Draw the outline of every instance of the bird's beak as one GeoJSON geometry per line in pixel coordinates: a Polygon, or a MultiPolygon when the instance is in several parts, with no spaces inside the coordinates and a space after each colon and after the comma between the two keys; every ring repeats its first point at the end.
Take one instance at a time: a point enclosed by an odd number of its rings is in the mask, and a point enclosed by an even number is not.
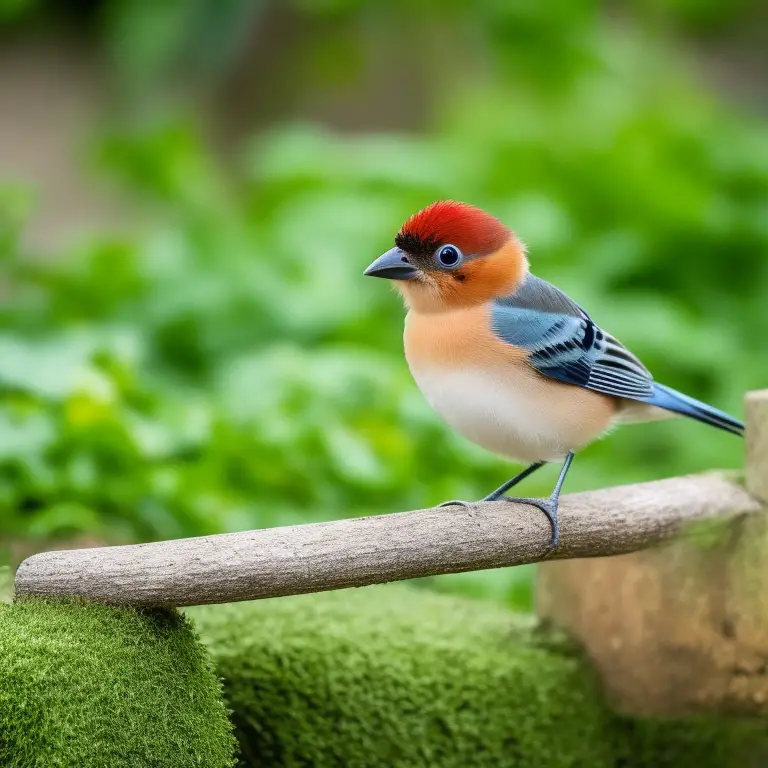
{"type": "Polygon", "coordinates": [[[395,280],[407,280],[415,278],[418,273],[418,269],[408,262],[404,251],[399,248],[395,247],[386,252],[372,263],[364,272],[365,275],[395,280]]]}

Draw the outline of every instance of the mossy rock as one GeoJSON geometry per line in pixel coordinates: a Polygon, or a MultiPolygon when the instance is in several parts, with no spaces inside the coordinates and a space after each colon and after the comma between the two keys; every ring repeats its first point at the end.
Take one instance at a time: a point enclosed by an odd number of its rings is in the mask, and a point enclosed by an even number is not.
{"type": "Polygon", "coordinates": [[[145,768],[223,768],[234,765],[235,744],[220,693],[220,684],[204,648],[199,643],[188,621],[174,611],[145,612],[72,602],[31,600],[0,606],[0,764],[5,768],[145,768]]]}
{"type": "Polygon", "coordinates": [[[0,608],[0,765],[12,768],[106,768],[183,767],[216,768],[233,765],[233,742],[216,674],[221,675],[242,749],[241,765],[250,768],[444,768],[473,767],[696,768],[748,768],[768,765],[768,728],[765,723],[723,719],[645,720],[617,717],[606,705],[589,664],[563,635],[495,606],[396,585],[191,610],[216,664],[216,673],[187,620],[174,611],[137,611],[78,603],[31,600],[0,608]]]}
{"type": "Polygon", "coordinates": [[[615,768],[765,768],[768,764],[768,723],[764,720],[737,719],[724,716],[709,716],[696,718],[650,719],[616,718],[615,731],[618,737],[615,768]]]}
{"type": "Polygon", "coordinates": [[[407,586],[394,585],[190,610],[205,641],[209,646],[224,684],[242,751],[242,765],[251,768],[337,767],[358,768],[542,768],[731,768],[768,765],[768,729],[765,724],[722,719],[640,720],[615,716],[606,704],[588,662],[560,633],[540,627],[532,617],[520,616],[490,604],[437,595],[407,586]]]}
{"type": "Polygon", "coordinates": [[[614,765],[611,720],[589,668],[560,635],[539,632],[534,620],[485,603],[446,597],[402,586],[387,586],[192,610],[203,640],[209,644],[230,703],[246,766],[346,766],[350,768],[417,768],[583,766],[591,768],[614,765]]]}

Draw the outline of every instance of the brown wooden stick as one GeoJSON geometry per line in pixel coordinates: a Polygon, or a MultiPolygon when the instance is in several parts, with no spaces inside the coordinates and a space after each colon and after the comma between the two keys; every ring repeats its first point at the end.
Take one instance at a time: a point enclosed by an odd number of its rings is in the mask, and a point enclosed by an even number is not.
{"type": "Polygon", "coordinates": [[[747,444],[747,487],[752,494],[763,501],[768,503],[768,390],[749,392],[745,399],[746,420],[748,428],[746,436],[747,444]]]}
{"type": "Polygon", "coordinates": [[[760,507],[742,487],[718,474],[684,477],[565,496],[560,507],[561,544],[556,552],[549,554],[550,527],[545,515],[533,507],[505,502],[480,503],[469,508],[451,507],[146,544],[39,553],[25,560],[18,569],[15,585],[17,596],[74,596],[117,604],[180,606],[238,601],[344,588],[435,575],[531,563],[546,557],[561,558],[606,556],[635,551],[673,537],[696,520],[754,512],[760,507]]]}

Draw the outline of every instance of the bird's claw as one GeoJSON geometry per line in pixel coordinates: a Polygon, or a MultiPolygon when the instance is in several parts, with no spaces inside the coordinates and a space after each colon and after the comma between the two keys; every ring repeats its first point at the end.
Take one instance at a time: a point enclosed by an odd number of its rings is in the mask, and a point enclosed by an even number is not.
{"type": "Polygon", "coordinates": [[[549,520],[552,528],[552,537],[550,545],[550,549],[554,549],[559,545],[558,507],[558,499],[546,498],[514,497],[502,496],[497,500],[532,505],[543,511],[549,520]]]}
{"type": "MultiPolygon", "coordinates": [[[[547,498],[511,497],[503,495],[496,495],[494,492],[480,501],[505,501],[513,503],[528,504],[536,507],[545,513],[550,522],[552,529],[552,537],[550,545],[550,549],[555,549],[558,545],[559,541],[558,510],[558,500],[554,498],[547,498]]],[[[474,503],[461,500],[451,500],[439,504],[438,507],[454,506],[461,506],[467,508],[471,507],[474,503]]]]}

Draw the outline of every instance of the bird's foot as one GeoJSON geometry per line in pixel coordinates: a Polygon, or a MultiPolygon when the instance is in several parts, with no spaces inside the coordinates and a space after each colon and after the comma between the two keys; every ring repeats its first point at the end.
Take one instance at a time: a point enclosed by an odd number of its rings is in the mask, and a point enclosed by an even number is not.
{"type": "MultiPolygon", "coordinates": [[[[558,511],[559,501],[558,497],[542,498],[520,497],[511,497],[499,494],[495,492],[480,500],[481,502],[492,501],[505,501],[515,503],[526,504],[534,506],[544,512],[550,522],[552,530],[551,549],[555,549],[558,545],[559,541],[558,511]]],[[[471,502],[460,500],[451,500],[439,504],[438,507],[457,506],[468,508],[478,502],[471,502]]]]}
{"type": "Polygon", "coordinates": [[[559,538],[558,513],[559,499],[555,497],[545,498],[538,498],[501,496],[485,499],[483,500],[498,500],[531,505],[536,507],[545,513],[550,522],[552,530],[552,537],[550,546],[552,550],[558,546],[559,538]]]}

